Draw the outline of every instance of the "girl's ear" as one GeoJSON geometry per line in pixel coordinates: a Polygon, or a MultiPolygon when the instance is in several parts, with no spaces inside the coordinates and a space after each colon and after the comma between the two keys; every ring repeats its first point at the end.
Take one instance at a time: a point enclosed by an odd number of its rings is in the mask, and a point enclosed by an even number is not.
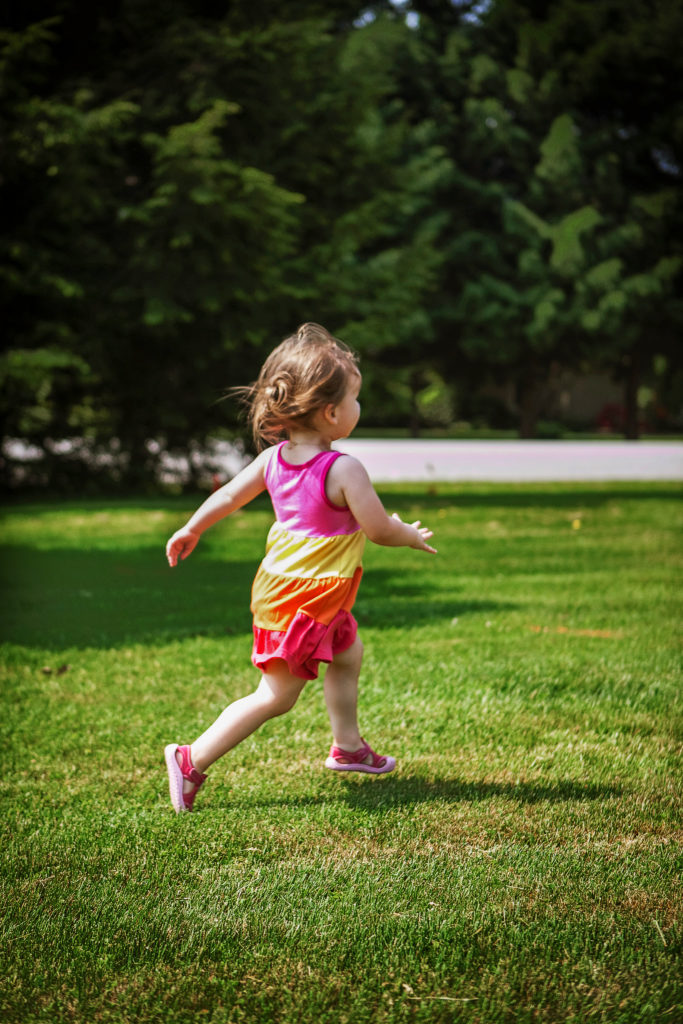
{"type": "Polygon", "coordinates": [[[336,410],[337,406],[331,403],[321,409],[323,417],[325,421],[331,424],[336,424],[336,410]]]}

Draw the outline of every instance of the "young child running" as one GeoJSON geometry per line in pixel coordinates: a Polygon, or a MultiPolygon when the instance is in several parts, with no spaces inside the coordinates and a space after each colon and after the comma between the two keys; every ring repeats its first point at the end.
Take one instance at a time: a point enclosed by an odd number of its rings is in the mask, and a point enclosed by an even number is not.
{"type": "Polygon", "coordinates": [[[416,522],[411,525],[387,514],[362,465],[353,457],[331,450],[332,443],[350,435],[358,421],[361,378],[353,353],[321,326],[308,322],[269,355],[255,384],[241,390],[257,445],[272,443],[234,479],[211,495],[167,543],[166,556],[171,567],[193,551],[203,531],[268,490],[277,518],[268,535],[265,555],[253,583],[251,604],[254,638],[252,662],[262,675],[256,691],[230,704],[210,727],[190,745],[169,744],[165,749],[171,799],[176,812],[190,811],[208,767],[270,719],[292,709],[307,680],[317,678],[320,662],[328,664],[324,680],[324,695],[332,729],[333,744],[325,764],[329,769],[380,774],[394,770],[395,758],[376,754],[360,735],[357,719],[357,692],[363,649],[351,611],[362,575],[361,560],[366,537],[380,545],[405,546],[436,553],[427,542],[433,533],[416,522]]]}

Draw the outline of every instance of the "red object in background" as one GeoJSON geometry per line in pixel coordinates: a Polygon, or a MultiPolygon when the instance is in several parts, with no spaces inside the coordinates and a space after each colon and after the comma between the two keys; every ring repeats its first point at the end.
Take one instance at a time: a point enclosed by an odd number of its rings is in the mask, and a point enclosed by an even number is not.
{"type": "Polygon", "coordinates": [[[596,425],[599,431],[603,432],[620,433],[624,432],[626,420],[626,413],[623,405],[616,403],[606,403],[599,412],[596,418],[596,425]]]}
{"type": "Polygon", "coordinates": [[[212,493],[218,490],[222,485],[221,478],[220,480],[219,474],[215,473],[212,476],[212,493]]]}
{"type": "MultiPolygon", "coordinates": [[[[622,404],[616,403],[606,403],[599,412],[596,418],[596,426],[599,431],[605,433],[614,433],[621,434],[625,432],[626,426],[626,409],[622,404]]],[[[638,424],[639,433],[648,432],[652,429],[650,424],[643,415],[639,415],[638,424]]]]}

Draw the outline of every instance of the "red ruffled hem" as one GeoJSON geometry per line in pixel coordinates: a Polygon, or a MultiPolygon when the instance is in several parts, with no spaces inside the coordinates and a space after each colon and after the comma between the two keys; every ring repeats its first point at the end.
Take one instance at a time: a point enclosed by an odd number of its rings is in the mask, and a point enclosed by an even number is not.
{"type": "Polygon", "coordinates": [[[357,622],[348,611],[340,610],[328,625],[319,622],[302,612],[297,613],[286,631],[275,631],[253,626],[254,640],[252,663],[263,671],[270,660],[277,658],[284,660],[293,675],[307,680],[318,678],[319,662],[331,663],[335,655],[349,648],[354,642],[357,632],[357,622]]]}

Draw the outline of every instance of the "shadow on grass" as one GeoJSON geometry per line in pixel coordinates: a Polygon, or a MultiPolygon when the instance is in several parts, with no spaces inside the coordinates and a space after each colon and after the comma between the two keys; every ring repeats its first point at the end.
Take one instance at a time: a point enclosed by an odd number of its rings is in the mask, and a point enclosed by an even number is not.
{"type": "MultiPolygon", "coordinates": [[[[254,807],[283,806],[292,808],[344,802],[357,811],[380,813],[399,807],[409,807],[424,803],[444,801],[450,803],[478,803],[500,798],[526,804],[598,801],[621,796],[623,792],[621,786],[586,784],[566,779],[546,783],[540,782],[505,783],[451,779],[432,780],[416,775],[406,778],[390,776],[378,784],[368,783],[370,777],[354,773],[338,773],[342,776],[338,793],[312,796],[283,797],[279,799],[245,802],[244,806],[254,807]]],[[[231,807],[240,802],[230,799],[231,807]]]]}
{"type": "Polygon", "coordinates": [[[469,614],[496,613],[516,608],[515,602],[473,598],[453,574],[444,574],[437,580],[432,572],[418,573],[375,567],[365,572],[353,614],[361,626],[376,629],[420,627],[424,625],[437,623],[450,624],[454,618],[463,619],[469,614]]]}
{"type": "MultiPolygon", "coordinates": [[[[0,562],[6,609],[0,621],[0,640],[43,650],[63,650],[69,648],[113,648],[128,644],[166,643],[201,636],[251,635],[250,592],[259,559],[217,558],[209,549],[171,571],[157,547],[143,547],[121,551],[64,549],[41,550],[20,545],[0,548],[0,562]]],[[[373,628],[412,627],[476,613],[500,611],[512,605],[461,596],[456,578],[448,579],[445,592],[436,593],[429,574],[412,575],[377,567],[366,573],[355,612],[361,624],[373,628]]]]}
{"type": "Polygon", "coordinates": [[[149,644],[184,639],[195,636],[217,636],[252,632],[249,606],[251,582],[258,560],[218,561],[199,552],[192,560],[171,571],[165,562],[162,549],[147,546],[123,551],[57,549],[39,550],[25,545],[0,548],[0,561],[5,609],[0,626],[0,640],[42,649],[89,648],[110,648],[133,643],[149,644]]]}
{"type": "Polygon", "coordinates": [[[481,781],[469,782],[456,779],[431,780],[418,776],[391,779],[391,784],[373,789],[355,783],[345,788],[341,796],[350,806],[368,811],[381,811],[393,807],[436,801],[459,803],[466,802],[479,802],[497,798],[509,799],[525,804],[599,800],[621,795],[621,787],[578,783],[572,780],[559,780],[547,783],[537,782],[502,783],[481,781]]]}
{"type": "Polygon", "coordinates": [[[514,509],[552,508],[572,510],[578,507],[593,509],[621,501],[680,501],[683,485],[673,483],[667,488],[640,482],[629,486],[596,483],[593,487],[578,483],[574,489],[570,484],[557,485],[563,489],[556,491],[550,488],[543,489],[543,485],[523,484],[502,484],[474,489],[467,485],[465,490],[459,490],[459,484],[424,484],[416,484],[408,490],[377,486],[383,501],[391,511],[417,507],[426,510],[437,510],[454,506],[465,509],[507,508],[514,509]]]}

